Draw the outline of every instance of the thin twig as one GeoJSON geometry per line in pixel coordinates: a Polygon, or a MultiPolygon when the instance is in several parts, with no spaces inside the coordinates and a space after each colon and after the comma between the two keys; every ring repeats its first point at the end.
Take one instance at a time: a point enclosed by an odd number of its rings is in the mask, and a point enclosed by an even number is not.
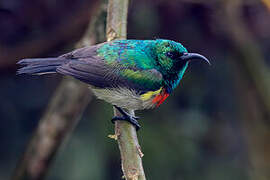
{"type": "MultiPolygon", "coordinates": [[[[18,164],[13,176],[12,180],[19,180],[23,179],[36,180],[44,179],[51,164],[52,160],[62,144],[71,133],[81,116],[86,106],[90,101],[92,96],[87,85],[71,78],[64,78],[51,100],[51,101],[35,132],[32,137],[21,160],[18,164]]],[[[103,39],[93,38],[97,33],[96,28],[92,30],[90,35],[88,29],[85,35],[77,45],[77,46],[86,45],[90,42],[97,43],[94,41],[103,41],[103,39]]],[[[102,13],[96,11],[95,15],[97,20],[102,19],[98,16],[102,13]]],[[[93,17],[89,26],[92,27],[93,23],[96,22],[93,17]]],[[[92,10],[98,9],[97,5],[92,10]]]]}
{"type": "MultiPolygon", "coordinates": [[[[137,137],[136,129],[129,123],[121,121],[116,121],[115,126],[115,139],[117,139],[121,155],[122,168],[124,175],[127,180],[146,180],[145,176],[141,158],[142,158],[143,154],[139,145],[137,137]]],[[[107,42],[115,39],[126,39],[127,11],[128,13],[128,0],[109,0],[108,8],[107,23],[107,42]]],[[[121,116],[121,114],[114,107],[114,116],[121,116]]],[[[135,115],[134,111],[130,111],[130,114],[135,115]]]]}

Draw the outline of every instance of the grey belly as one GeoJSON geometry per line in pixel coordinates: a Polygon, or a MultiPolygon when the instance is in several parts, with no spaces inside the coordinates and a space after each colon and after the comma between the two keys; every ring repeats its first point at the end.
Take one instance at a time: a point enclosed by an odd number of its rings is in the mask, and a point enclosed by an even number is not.
{"type": "Polygon", "coordinates": [[[139,94],[138,95],[135,91],[125,88],[117,88],[107,89],[103,89],[92,87],[91,88],[92,90],[95,95],[99,99],[101,99],[107,102],[117,106],[123,108],[131,110],[138,110],[154,108],[154,104],[152,103],[152,99],[145,101],[142,100],[139,94]]]}

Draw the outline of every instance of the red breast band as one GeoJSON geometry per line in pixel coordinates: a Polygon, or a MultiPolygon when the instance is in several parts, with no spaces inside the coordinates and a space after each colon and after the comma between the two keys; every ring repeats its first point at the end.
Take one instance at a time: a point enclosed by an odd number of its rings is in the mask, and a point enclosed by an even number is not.
{"type": "Polygon", "coordinates": [[[156,96],[152,101],[154,105],[155,103],[157,107],[161,105],[166,99],[169,95],[169,93],[167,93],[164,89],[160,94],[156,95],[156,96]]]}

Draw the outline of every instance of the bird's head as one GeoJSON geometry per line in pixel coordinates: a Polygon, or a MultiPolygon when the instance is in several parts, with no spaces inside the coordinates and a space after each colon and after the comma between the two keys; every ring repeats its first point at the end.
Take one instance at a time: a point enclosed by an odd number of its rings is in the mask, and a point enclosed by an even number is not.
{"type": "Polygon", "coordinates": [[[188,66],[189,62],[193,60],[202,60],[207,63],[210,64],[209,60],[205,57],[199,54],[195,53],[189,53],[185,47],[181,44],[174,41],[161,39],[157,39],[155,43],[156,62],[158,67],[163,76],[167,76],[168,80],[170,78],[178,78],[176,79],[175,80],[175,86],[178,84],[188,66]]]}

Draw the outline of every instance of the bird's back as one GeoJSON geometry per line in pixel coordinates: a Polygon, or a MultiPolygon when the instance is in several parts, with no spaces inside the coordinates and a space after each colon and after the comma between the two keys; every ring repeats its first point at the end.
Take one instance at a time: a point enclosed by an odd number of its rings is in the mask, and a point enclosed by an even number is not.
{"type": "Polygon", "coordinates": [[[134,67],[140,69],[150,69],[155,68],[155,55],[153,52],[155,41],[151,40],[118,40],[114,41],[102,44],[97,50],[97,52],[98,56],[103,57],[107,64],[108,63],[114,63],[116,62],[129,67],[134,67]]]}

